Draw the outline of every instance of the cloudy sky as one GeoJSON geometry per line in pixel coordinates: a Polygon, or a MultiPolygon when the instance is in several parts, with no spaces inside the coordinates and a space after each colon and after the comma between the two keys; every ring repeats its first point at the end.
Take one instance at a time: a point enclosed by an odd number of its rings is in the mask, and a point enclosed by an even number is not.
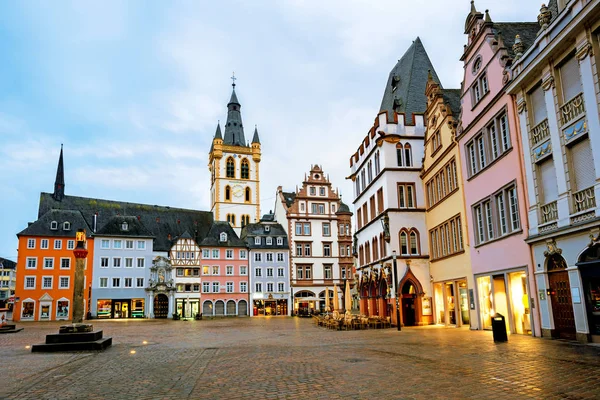
{"type": "MultiPolygon", "coordinates": [[[[3,187],[0,211],[0,257],[17,260],[16,234],[36,218],[40,191],[52,192],[60,144],[65,143],[66,194],[209,210],[209,182],[207,155],[217,122],[226,120],[226,105],[231,93],[231,75],[234,70],[247,138],[251,138],[252,127],[258,124],[263,154],[261,166],[261,212],[272,210],[278,184],[292,191],[315,162],[321,165],[349,204],[352,200],[348,161],[376,117],[388,73],[414,39],[420,36],[445,87],[459,87],[462,78],[461,53],[464,42],[464,21],[469,9],[469,0],[386,1],[330,0],[219,1],[215,2],[182,1],[168,2],[82,1],[2,3],[0,9],[0,181],[3,187]]],[[[477,0],[478,10],[489,8],[494,21],[535,21],[540,4],[513,0],[477,0]]]]}

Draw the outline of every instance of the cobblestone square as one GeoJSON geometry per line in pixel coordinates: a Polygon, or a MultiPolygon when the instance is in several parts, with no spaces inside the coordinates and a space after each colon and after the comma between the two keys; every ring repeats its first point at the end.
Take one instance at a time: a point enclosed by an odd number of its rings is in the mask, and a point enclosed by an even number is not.
{"type": "Polygon", "coordinates": [[[104,352],[44,354],[31,352],[26,346],[44,341],[46,334],[57,332],[59,323],[23,323],[24,331],[0,336],[0,398],[5,399],[243,399],[251,398],[272,399],[368,399],[383,398],[406,399],[524,398],[555,399],[600,399],[600,347],[512,335],[508,343],[494,344],[490,332],[435,327],[354,331],[332,331],[314,325],[310,319],[290,318],[250,318],[194,321],[147,320],[141,321],[94,321],[95,327],[113,338],[113,346],[104,352]]]}

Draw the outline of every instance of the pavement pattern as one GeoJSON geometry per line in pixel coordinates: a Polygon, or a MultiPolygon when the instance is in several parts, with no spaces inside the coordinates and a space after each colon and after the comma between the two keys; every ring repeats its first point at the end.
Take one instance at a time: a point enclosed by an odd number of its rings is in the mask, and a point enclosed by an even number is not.
{"type": "Polygon", "coordinates": [[[600,399],[600,347],[512,334],[507,343],[494,344],[491,333],[464,329],[429,327],[354,331],[332,331],[314,325],[310,319],[273,317],[182,321],[161,320],[123,321],[93,321],[95,329],[103,329],[105,336],[113,336],[113,346],[104,352],[46,353],[31,353],[27,346],[45,341],[45,334],[58,332],[59,323],[18,323],[25,328],[21,333],[0,335],[0,399],[83,399],[100,400],[127,399],[489,399],[600,399]]]}

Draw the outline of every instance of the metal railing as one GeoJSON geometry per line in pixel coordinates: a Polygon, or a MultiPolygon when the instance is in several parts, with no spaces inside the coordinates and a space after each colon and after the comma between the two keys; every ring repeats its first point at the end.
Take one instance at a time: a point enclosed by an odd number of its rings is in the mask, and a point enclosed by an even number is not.
{"type": "Polygon", "coordinates": [[[583,97],[583,93],[580,93],[570,100],[561,107],[560,106],[562,125],[565,125],[577,117],[581,115],[585,112],[583,97]]]}
{"type": "Polygon", "coordinates": [[[531,134],[532,142],[533,146],[534,146],[541,142],[545,139],[550,136],[548,121],[548,119],[546,118],[538,124],[531,129],[531,134]]]}
{"type": "Polygon", "coordinates": [[[587,188],[577,192],[573,193],[572,197],[573,199],[573,203],[574,213],[585,211],[593,208],[596,206],[594,186],[587,188]]]}
{"type": "Polygon", "coordinates": [[[558,201],[555,201],[548,203],[540,207],[541,213],[541,222],[542,224],[554,221],[558,219],[557,202],[558,201]]]}

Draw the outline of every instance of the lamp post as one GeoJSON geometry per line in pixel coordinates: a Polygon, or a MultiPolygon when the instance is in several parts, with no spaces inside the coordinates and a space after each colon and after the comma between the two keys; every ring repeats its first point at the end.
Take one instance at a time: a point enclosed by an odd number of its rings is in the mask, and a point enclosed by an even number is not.
{"type": "Polygon", "coordinates": [[[399,308],[398,285],[397,276],[398,276],[397,269],[397,255],[395,250],[394,249],[392,253],[393,263],[393,278],[392,276],[393,281],[394,293],[396,305],[396,309],[397,329],[399,331],[401,331],[400,313],[399,308]]]}
{"type": "Polygon", "coordinates": [[[76,234],[76,247],[73,252],[76,259],[73,293],[72,316],[72,324],[81,324],[83,320],[84,309],[83,305],[84,301],[83,297],[84,295],[84,275],[85,263],[88,252],[86,248],[86,233],[84,229],[79,229],[76,234]]]}

